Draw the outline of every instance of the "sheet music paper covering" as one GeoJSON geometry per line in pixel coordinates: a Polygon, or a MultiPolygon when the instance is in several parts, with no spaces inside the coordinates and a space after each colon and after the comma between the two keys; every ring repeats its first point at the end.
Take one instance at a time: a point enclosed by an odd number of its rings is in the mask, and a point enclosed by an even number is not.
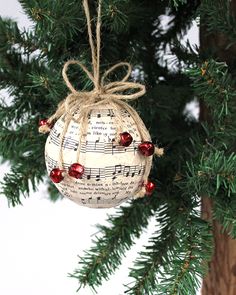
{"type": "MultiPolygon", "coordinates": [[[[82,179],[76,179],[71,177],[66,174],[64,179],[61,183],[55,184],[62,195],[81,205],[94,208],[105,208],[114,207],[129,199],[139,190],[142,185],[142,178],[144,173],[145,163],[144,157],[138,153],[138,146],[141,142],[141,138],[135,123],[130,115],[126,110],[122,110],[123,128],[123,132],[129,132],[133,138],[132,144],[128,147],[121,146],[114,142],[114,138],[116,134],[116,111],[112,109],[108,106],[98,107],[90,112],[89,117],[87,136],[83,137],[80,147],[78,140],[79,139],[80,125],[72,120],[63,141],[63,168],[67,170],[71,164],[76,163],[77,151],[80,148],[80,154],[79,163],[85,167],[85,171],[82,179]]],[[[64,122],[61,117],[55,124],[48,137],[45,148],[45,157],[48,174],[54,168],[58,167],[59,154],[60,148],[60,136],[63,130],[64,122]]]]}

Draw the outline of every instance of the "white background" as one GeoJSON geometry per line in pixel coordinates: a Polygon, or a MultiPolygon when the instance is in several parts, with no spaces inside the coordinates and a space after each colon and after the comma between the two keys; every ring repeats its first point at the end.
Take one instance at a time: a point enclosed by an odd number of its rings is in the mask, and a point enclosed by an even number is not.
{"type": "MultiPolygon", "coordinates": [[[[96,232],[94,225],[98,223],[104,223],[108,213],[114,213],[115,209],[88,209],[77,205],[66,199],[59,201],[55,204],[47,200],[47,192],[45,186],[41,184],[37,193],[32,193],[30,198],[23,199],[23,206],[18,206],[10,209],[4,196],[0,196],[0,233],[1,237],[0,244],[0,294],[7,295],[71,295],[75,294],[86,295],[90,295],[94,293],[89,289],[84,289],[77,293],[76,292],[78,285],[76,280],[68,277],[68,273],[72,273],[76,267],[79,259],[76,255],[82,255],[84,250],[88,249],[91,244],[91,235],[96,232]]],[[[128,252],[122,266],[111,279],[98,289],[98,295],[123,295],[125,289],[122,284],[128,282],[128,267],[131,265],[137,254],[147,242],[148,238],[155,229],[154,220],[151,220],[148,230],[143,235],[132,250],[128,252]]],[[[25,16],[19,4],[16,0],[0,0],[0,15],[11,17],[19,22],[20,27],[29,27],[30,23],[25,16]]],[[[195,26],[189,33],[189,37],[193,43],[198,43],[197,29],[195,26]]],[[[0,167],[0,180],[8,168],[5,164],[0,167]]]]}

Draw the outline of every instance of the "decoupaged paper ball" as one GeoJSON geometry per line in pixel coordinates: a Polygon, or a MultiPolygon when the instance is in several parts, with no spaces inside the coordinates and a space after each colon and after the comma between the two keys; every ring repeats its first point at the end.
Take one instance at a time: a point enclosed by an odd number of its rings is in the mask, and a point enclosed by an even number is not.
{"type": "MultiPolygon", "coordinates": [[[[81,138],[81,144],[79,141],[81,128],[80,123],[75,120],[71,120],[66,133],[63,137],[62,145],[63,161],[62,165],[65,172],[63,176],[63,180],[55,184],[62,195],[81,205],[94,208],[107,208],[114,207],[131,198],[138,192],[143,185],[143,177],[146,163],[146,159],[138,148],[141,143],[141,136],[133,119],[127,110],[121,110],[122,122],[122,130],[130,134],[133,139],[131,144],[127,147],[119,144],[115,138],[117,134],[117,110],[112,109],[110,105],[99,105],[89,112],[87,131],[81,138]],[[77,156],[79,148],[79,163],[84,168],[81,178],[76,179],[68,174],[71,165],[78,162],[77,156]]],[[[64,128],[65,122],[62,115],[56,122],[51,130],[46,143],[45,150],[45,157],[48,174],[58,166],[61,146],[60,145],[61,136],[64,128]]],[[[79,114],[75,113],[73,118],[77,118],[79,114]]]]}

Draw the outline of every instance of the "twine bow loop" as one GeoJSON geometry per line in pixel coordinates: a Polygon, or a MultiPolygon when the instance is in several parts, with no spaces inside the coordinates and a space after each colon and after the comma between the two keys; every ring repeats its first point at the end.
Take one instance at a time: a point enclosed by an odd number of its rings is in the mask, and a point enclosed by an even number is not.
{"type": "Polygon", "coordinates": [[[99,103],[104,100],[106,101],[110,99],[113,100],[134,100],[144,95],[146,91],[145,86],[139,83],[133,82],[129,82],[127,81],[131,74],[132,69],[130,64],[126,62],[122,62],[117,64],[113,66],[104,73],[100,81],[96,79],[92,73],[79,61],[75,60],[70,60],[65,63],[63,68],[62,75],[65,82],[68,88],[74,96],[80,98],[84,95],[85,103],[89,97],[90,103],[99,103]],[[89,92],[83,91],[78,91],[73,87],[68,78],[67,73],[68,67],[73,64],[78,64],[87,75],[89,79],[93,82],[94,86],[93,90],[89,92]],[[117,68],[127,66],[127,72],[123,79],[119,81],[110,82],[106,83],[106,79],[108,75],[117,69],[117,68]],[[128,94],[124,94],[123,95],[124,91],[135,90],[137,92],[128,94]]]}

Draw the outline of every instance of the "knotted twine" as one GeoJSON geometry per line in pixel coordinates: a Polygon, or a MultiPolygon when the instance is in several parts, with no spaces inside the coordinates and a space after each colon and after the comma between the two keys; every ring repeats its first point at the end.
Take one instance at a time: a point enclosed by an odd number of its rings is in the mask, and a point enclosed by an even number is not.
{"type": "MultiPolygon", "coordinates": [[[[60,148],[58,165],[63,171],[63,142],[69,126],[72,120],[80,125],[79,142],[79,147],[81,147],[82,138],[87,136],[88,122],[89,113],[97,106],[108,105],[116,112],[115,118],[117,127],[115,140],[119,142],[119,135],[122,131],[123,122],[121,112],[121,110],[126,110],[134,121],[140,134],[142,141],[151,141],[151,137],[141,118],[140,118],[138,114],[125,100],[135,100],[145,94],[146,92],[145,86],[141,84],[127,81],[131,74],[132,70],[131,65],[126,62],[122,62],[115,65],[106,71],[100,79],[100,59],[101,37],[101,10],[102,0],[98,0],[98,14],[96,26],[96,46],[93,39],[90,13],[88,4],[88,0],[83,0],[83,5],[86,17],[89,40],[89,42],[91,49],[93,73],[91,73],[79,60],[69,60],[64,65],[62,73],[63,78],[68,88],[72,92],[59,104],[55,113],[47,121],[47,125],[42,126],[39,128],[39,132],[46,133],[50,131],[50,125],[61,117],[64,120],[65,124],[62,132],[60,136],[60,148]],[[93,91],[78,91],[73,87],[68,78],[67,73],[68,67],[75,64],[79,65],[93,83],[94,87],[93,91]],[[105,83],[105,80],[110,73],[121,67],[127,67],[127,73],[124,78],[120,81],[105,83]],[[136,90],[136,92],[131,94],[123,94],[124,92],[129,90],[136,90]],[[75,117],[75,113],[79,115],[75,117]]],[[[134,198],[143,197],[145,194],[145,184],[147,183],[152,164],[152,156],[146,158],[145,168],[143,178],[143,182],[144,186],[135,194],[134,198]]],[[[163,155],[163,149],[155,148],[155,154],[159,156],[163,155]]],[[[77,161],[79,164],[80,148],[78,148],[77,155],[77,161]]]]}

